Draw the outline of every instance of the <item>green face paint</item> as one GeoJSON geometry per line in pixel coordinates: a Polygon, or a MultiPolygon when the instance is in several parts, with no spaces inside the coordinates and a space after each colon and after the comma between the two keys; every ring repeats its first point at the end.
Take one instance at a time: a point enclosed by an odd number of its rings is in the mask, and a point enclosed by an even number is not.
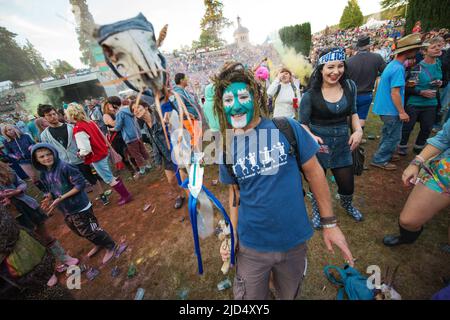
{"type": "Polygon", "coordinates": [[[251,121],[253,117],[254,111],[254,100],[253,96],[249,91],[246,83],[240,82],[236,82],[229,85],[225,90],[222,99],[225,112],[228,123],[234,128],[241,129],[248,125],[251,121]]]}

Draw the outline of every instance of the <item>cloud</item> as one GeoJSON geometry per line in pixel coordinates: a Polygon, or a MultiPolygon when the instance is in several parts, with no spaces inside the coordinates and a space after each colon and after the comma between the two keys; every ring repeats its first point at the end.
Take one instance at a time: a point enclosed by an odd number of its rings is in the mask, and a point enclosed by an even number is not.
{"type": "Polygon", "coordinates": [[[25,34],[29,37],[36,38],[61,37],[65,37],[63,33],[58,31],[43,27],[30,21],[24,19],[16,15],[6,16],[0,15],[0,19],[4,25],[5,22],[9,27],[8,29],[10,29],[16,32],[20,32],[21,34],[25,34]]]}

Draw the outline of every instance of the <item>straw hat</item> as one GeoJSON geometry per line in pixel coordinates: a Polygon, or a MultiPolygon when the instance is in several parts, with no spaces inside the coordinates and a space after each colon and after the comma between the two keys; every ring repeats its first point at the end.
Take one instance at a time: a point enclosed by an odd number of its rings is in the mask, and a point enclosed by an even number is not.
{"type": "Polygon", "coordinates": [[[422,43],[421,35],[417,33],[415,34],[411,34],[401,38],[397,40],[396,44],[396,48],[394,52],[395,55],[400,53],[414,49],[426,47],[427,45],[422,43]]]}

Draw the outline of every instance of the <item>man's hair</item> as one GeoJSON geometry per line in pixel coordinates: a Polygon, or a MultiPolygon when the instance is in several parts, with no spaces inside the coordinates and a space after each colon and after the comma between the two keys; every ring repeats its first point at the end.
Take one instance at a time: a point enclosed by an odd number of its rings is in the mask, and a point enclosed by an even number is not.
{"type": "Polygon", "coordinates": [[[120,98],[117,96],[111,96],[106,99],[106,102],[115,106],[121,106],[122,102],[120,98]]]}
{"type": "Polygon", "coordinates": [[[175,79],[175,84],[179,85],[182,79],[183,80],[185,78],[185,74],[183,73],[177,73],[175,76],[174,81],[175,79]]]}
{"type": "Polygon", "coordinates": [[[48,113],[52,111],[53,109],[56,113],[57,112],[56,108],[51,105],[45,104],[39,104],[38,107],[37,112],[40,117],[44,117],[46,113],[48,113]]]}

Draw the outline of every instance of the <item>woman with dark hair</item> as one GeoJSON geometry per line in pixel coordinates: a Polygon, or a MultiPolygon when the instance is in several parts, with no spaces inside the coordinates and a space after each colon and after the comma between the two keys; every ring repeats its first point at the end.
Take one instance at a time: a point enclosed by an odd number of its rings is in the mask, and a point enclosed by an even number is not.
{"type": "MultiPolygon", "coordinates": [[[[356,108],[356,100],[357,89],[355,83],[351,80],[347,79],[344,50],[340,48],[333,48],[322,52],[319,56],[318,64],[311,77],[309,89],[302,98],[300,110],[300,120],[303,125],[307,126],[321,147],[317,156],[324,170],[331,169],[336,181],[341,204],[348,214],[358,221],[363,219],[361,212],[353,206],[354,181],[352,152],[360,144],[363,134],[356,108]],[[353,133],[349,136],[349,117],[350,119],[353,133]]],[[[313,217],[312,221],[315,228],[321,228],[319,208],[314,197],[312,199],[313,217]]]]}
{"type": "Polygon", "coordinates": [[[108,130],[108,139],[111,145],[116,152],[120,154],[122,158],[125,165],[134,178],[139,178],[139,173],[135,169],[136,165],[133,160],[129,155],[126,144],[123,139],[120,131],[114,131],[112,130],[115,126],[116,115],[122,103],[120,98],[116,96],[111,96],[104,101],[102,105],[103,120],[108,130]],[[132,162],[135,166],[134,168],[132,162]]]}
{"type": "MultiPolygon", "coordinates": [[[[177,169],[176,165],[172,162],[171,153],[167,145],[162,126],[158,116],[155,113],[145,101],[139,101],[139,103],[136,107],[136,101],[131,101],[130,108],[133,114],[144,122],[144,128],[148,133],[147,135],[151,141],[152,145],[155,146],[155,152],[157,152],[162,161],[162,165],[168,182],[171,188],[172,193],[176,195],[174,209],[180,209],[183,205],[185,198],[183,191],[178,185],[175,174],[177,169]]],[[[188,176],[183,170],[180,170],[181,179],[183,180],[188,176]]]]}

